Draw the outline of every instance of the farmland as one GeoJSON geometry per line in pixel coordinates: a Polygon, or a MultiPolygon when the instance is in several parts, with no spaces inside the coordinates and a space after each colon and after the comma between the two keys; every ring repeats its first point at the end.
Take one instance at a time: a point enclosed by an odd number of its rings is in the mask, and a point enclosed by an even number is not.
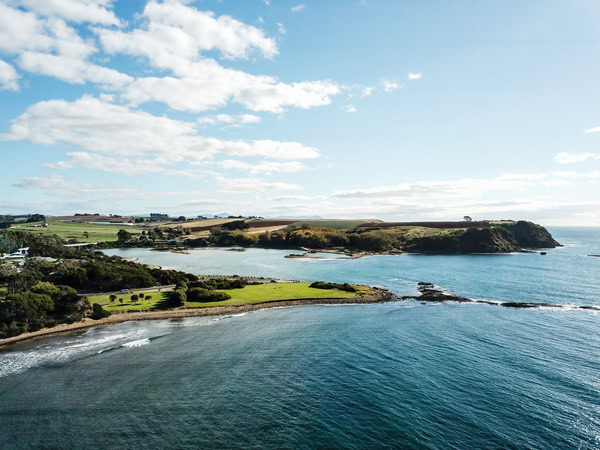
{"type": "Polygon", "coordinates": [[[133,226],[105,225],[82,223],[70,223],[52,219],[48,219],[48,227],[34,227],[31,225],[40,225],[40,223],[17,224],[10,229],[13,229],[45,235],[57,235],[67,241],[74,239],[80,242],[93,242],[116,241],[118,231],[122,228],[133,234],[141,233],[142,229],[133,226]]]}

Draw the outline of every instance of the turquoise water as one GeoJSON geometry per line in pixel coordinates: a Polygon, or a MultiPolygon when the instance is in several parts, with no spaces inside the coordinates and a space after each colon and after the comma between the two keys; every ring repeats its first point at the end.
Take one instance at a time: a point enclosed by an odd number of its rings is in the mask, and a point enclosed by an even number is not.
{"type": "MultiPolygon", "coordinates": [[[[517,310],[481,304],[422,305],[416,302],[393,302],[388,304],[281,308],[225,317],[130,323],[22,344],[0,354],[0,448],[188,448],[223,447],[279,448],[600,448],[600,315],[590,311],[549,308],[517,310]]],[[[585,256],[600,252],[600,229],[551,229],[556,238],[570,246],[548,251],[548,255],[530,254],[475,256],[419,256],[377,257],[355,260],[335,259],[311,260],[283,259],[286,252],[255,249],[243,253],[205,250],[183,255],[131,250],[120,253],[147,262],[199,273],[232,273],[312,280],[352,281],[381,285],[402,294],[414,292],[414,281],[430,281],[466,296],[507,301],[518,300],[588,305],[599,304],[600,259],[585,256]]]]}

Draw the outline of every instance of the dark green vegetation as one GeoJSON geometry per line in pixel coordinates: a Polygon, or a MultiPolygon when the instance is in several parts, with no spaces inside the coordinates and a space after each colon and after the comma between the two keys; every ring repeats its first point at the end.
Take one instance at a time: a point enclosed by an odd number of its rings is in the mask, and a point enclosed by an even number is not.
{"type": "Polygon", "coordinates": [[[260,234],[251,234],[238,230],[231,231],[219,229],[212,231],[208,238],[194,238],[186,240],[185,244],[192,247],[217,246],[230,246],[278,248],[343,249],[352,251],[381,252],[450,253],[496,253],[517,251],[528,248],[552,248],[559,245],[544,227],[530,222],[520,221],[518,222],[493,222],[484,227],[446,228],[434,228],[415,226],[382,227],[378,224],[372,227],[362,226],[347,230],[343,230],[324,227],[299,226],[291,225],[284,229],[260,234]]]}
{"type": "Polygon", "coordinates": [[[86,298],[81,296],[70,286],[57,285],[47,282],[38,282],[25,290],[9,293],[4,300],[0,302],[0,338],[13,336],[30,331],[35,331],[48,326],[53,326],[59,323],[72,323],[82,319],[90,307],[86,298]]]}
{"type": "Polygon", "coordinates": [[[179,282],[169,297],[169,305],[173,307],[184,306],[186,302],[195,302],[199,303],[224,301],[230,299],[230,295],[221,291],[233,289],[241,289],[249,284],[246,280],[238,278],[233,279],[217,278],[193,281],[189,282],[179,282]]]}
{"type": "Polygon", "coordinates": [[[310,286],[311,288],[322,289],[327,289],[329,290],[334,289],[338,289],[342,291],[349,292],[357,292],[357,289],[353,286],[347,283],[331,283],[319,281],[320,282],[313,282],[310,286]]]}

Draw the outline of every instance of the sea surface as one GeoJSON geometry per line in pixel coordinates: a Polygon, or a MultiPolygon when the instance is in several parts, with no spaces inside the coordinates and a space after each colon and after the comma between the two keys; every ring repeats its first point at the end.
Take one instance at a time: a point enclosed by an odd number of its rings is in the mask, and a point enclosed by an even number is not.
{"type": "MultiPolygon", "coordinates": [[[[567,448],[600,449],[600,313],[569,308],[514,309],[484,304],[426,304],[410,301],[381,304],[278,308],[230,316],[164,321],[132,322],[19,344],[0,352],[0,448],[430,448],[567,448]]],[[[138,258],[142,262],[203,274],[238,274],[304,280],[321,280],[372,284],[390,289],[400,295],[415,294],[417,281],[428,281],[460,295],[476,299],[554,303],[564,305],[600,305],[600,259],[586,255],[600,253],[600,228],[556,228],[549,229],[564,247],[548,250],[548,254],[526,253],[503,255],[379,256],[353,260],[325,253],[318,259],[285,259],[290,251],[250,249],[242,253],[223,250],[196,250],[186,254],[154,252],[145,249],[115,250],[106,253],[138,258]]]]}

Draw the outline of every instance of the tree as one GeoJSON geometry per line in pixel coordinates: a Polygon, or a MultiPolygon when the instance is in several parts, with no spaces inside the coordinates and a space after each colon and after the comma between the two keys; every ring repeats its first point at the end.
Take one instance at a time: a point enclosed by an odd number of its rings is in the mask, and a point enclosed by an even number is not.
{"type": "Polygon", "coordinates": [[[130,297],[133,302],[134,300],[134,302],[138,300],[139,296],[138,298],[138,295],[134,294],[135,295],[131,295],[131,297],[130,297]]]}
{"type": "Polygon", "coordinates": [[[112,293],[109,297],[111,303],[114,303],[117,298],[117,296],[113,294],[112,293]]]}
{"type": "Polygon", "coordinates": [[[139,293],[138,295],[140,299],[142,299],[146,296],[142,293],[139,293]]]}
{"type": "Polygon", "coordinates": [[[131,233],[130,233],[125,230],[121,229],[117,234],[117,236],[118,242],[123,243],[125,243],[129,241],[132,237],[131,233]]]}
{"type": "Polygon", "coordinates": [[[473,219],[469,216],[464,216],[463,219],[465,222],[471,222],[472,220],[473,219]]]}
{"type": "Polygon", "coordinates": [[[110,312],[103,309],[103,308],[100,304],[96,303],[95,302],[92,306],[92,312],[91,317],[93,320],[97,320],[110,316],[110,312]]]}
{"type": "Polygon", "coordinates": [[[119,298],[119,302],[122,303],[124,302],[124,299],[123,298],[119,298]]]}

